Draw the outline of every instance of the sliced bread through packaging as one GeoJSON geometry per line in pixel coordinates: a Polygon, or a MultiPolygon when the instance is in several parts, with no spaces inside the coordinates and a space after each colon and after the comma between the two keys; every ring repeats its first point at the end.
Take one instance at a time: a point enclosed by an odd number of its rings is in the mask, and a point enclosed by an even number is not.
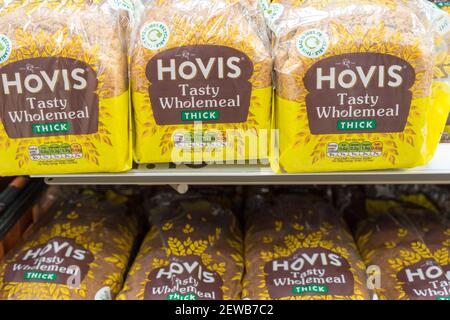
{"type": "Polygon", "coordinates": [[[127,74],[126,33],[129,19],[124,10],[106,0],[71,1],[31,0],[3,1],[0,5],[0,156],[0,175],[76,173],[83,172],[114,172],[123,171],[131,168],[128,78],[127,74]]]}
{"type": "Polygon", "coordinates": [[[275,115],[275,126],[279,131],[279,142],[273,153],[272,163],[275,170],[289,172],[362,170],[412,167],[425,164],[433,155],[447,119],[450,103],[449,77],[436,72],[436,67],[449,57],[449,16],[442,10],[424,0],[351,1],[275,0],[271,5],[273,13],[269,22],[274,33],[274,47],[276,82],[275,115]]]}
{"type": "Polygon", "coordinates": [[[172,162],[217,161],[268,158],[268,138],[270,126],[272,86],[272,58],[267,30],[258,1],[250,0],[173,0],[155,1],[143,1],[137,12],[137,22],[133,33],[130,51],[132,96],[136,137],[134,156],[137,163],[162,162],[172,162]]]}

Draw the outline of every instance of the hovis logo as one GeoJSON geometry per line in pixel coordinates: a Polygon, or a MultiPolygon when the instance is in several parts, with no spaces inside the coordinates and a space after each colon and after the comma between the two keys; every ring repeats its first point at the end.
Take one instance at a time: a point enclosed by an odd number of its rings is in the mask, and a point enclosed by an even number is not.
{"type": "Polygon", "coordinates": [[[183,80],[203,79],[206,80],[213,80],[229,78],[230,79],[236,79],[240,77],[242,73],[239,63],[241,62],[241,58],[237,56],[232,56],[225,59],[222,57],[209,57],[208,59],[196,58],[184,61],[178,64],[176,59],[170,59],[167,66],[164,65],[164,60],[160,58],[156,60],[157,64],[157,81],[184,79],[183,80]],[[212,76],[214,73],[215,79],[212,76]],[[168,76],[164,77],[166,73],[168,76]]]}
{"type": "Polygon", "coordinates": [[[55,92],[56,89],[67,91],[74,90],[84,90],[87,86],[87,70],[83,68],[75,68],[71,70],[66,69],[44,70],[34,70],[35,67],[31,64],[25,66],[25,72],[14,72],[13,78],[10,78],[11,75],[7,73],[1,73],[1,87],[4,95],[17,94],[21,94],[25,93],[32,94],[38,93],[44,90],[51,92],[55,92]]]}
{"type": "MultiPolygon", "coordinates": [[[[402,73],[405,68],[401,65],[395,64],[387,67],[383,65],[376,66],[374,65],[366,67],[354,64],[354,68],[337,71],[337,67],[332,67],[325,69],[320,67],[316,69],[316,90],[339,89],[349,89],[355,87],[361,86],[367,89],[371,86],[382,88],[388,87],[395,88],[400,87],[403,83],[403,78],[402,73]]],[[[350,67],[352,62],[349,60],[343,62],[343,66],[348,63],[348,67],[350,67]]]]}
{"type": "Polygon", "coordinates": [[[345,258],[330,250],[319,247],[314,248],[300,248],[293,255],[269,261],[264,265],[265,282],[270,297],[274,299],[290,297],[298,295],[329,295],[350,296],[354,294],[354,289],[355,281],[349,263],[345,258]]]}
{"type": "Polygon", "coordinates": [[[166,50],[155,55],[148,63],[146,69],[146,76],[150,83],[149,88],[149,93],[151,105],[157,125],[185,124],[193,124],[195,120],[205,123],[238,123],[247,121],[252,89],[250,79],[253,73],[253,63],[245,53],[230,47],[215,45],[194,45],[174,48],[166,50]]]}
{"type": "Polygon", "coordinates": [[[404,268],[398,272],[397,276],[398,280],[402,285],[403,290],[410,299],[415,300],[435,300],[450,297],[450,270],[448,266],[442,266],[432,259],[425,259],[404,268]]]}
{"type": "Polygon", "coordinates": [[[171,257],[169,265],[152,270],[148,277],[148,281],[145,287],[144,299],[149,300],[210,300],[223,299],[223,294],[222,289],[223,281],[220,275],[216,272],[208,269],[201,261],[200,257],[192,255],[187,256],[171,257]]]}
{"type": "Polygon", "coordinates": [[[83,249],[78,249],[73,246],[67,241],[58,241],[58,239],[50,240],[44,247],[33,248],[26,251],[21,260],[26,261],[32,259],[37,259],[40,257],[53,254],[54,255],[60,255],[66,258],[70,257],[76,260],[81,261],[86,260],[86,255],[88,251],[83,249]]]}
{"type": "Polygon", "coordinates": [[[294,256],[294,259],[274,260],[272,263],[273,271],[277,271],[281,270],[286,271],[301,271],[305,268],[312,267],[334,266],[338,267],[342,266],[341,258],[338,254],[322,252],[320,253],[316,252],[311,254],[305,253],[301,253],[294,256]]]}
{"type": "Polygon", "coordinates": [[[84,62],[69,58],[53,57],[41,57],[22,60],[10,63],[0,68],[0,115],[7,134],[11,138],[21,138],[66,135],[92,134],[98,131],[99,98],[97,93],[98,81],[96,73],[91,66],[84,62]]]}
{"type": "Polygon", "coordinates": [[[337,134],[402,132],[405,128],[410,109],[413,94],[411,90],[416,78],[415,69],[406,61],[393,55],[376,53],[350,53],[326,58],[315,63],[308,70],[303,80],[308,93],[306,97],[306,103],[309,127],[312,134],[337,134]]]}
{"type": "Polygon", "coordinates": [[[184,274],[191,275],[195,275],[197,279],[206,283],[214,283],[215,281],[214,274],[206,269],[197,261],[190,262],[171,262],[167,268],[160,268],[156,276],[156,279],[161,279],[159,278],[166,277],[167,279],[171,279],[174,277],[184,274]]]}
{"type": "Polygon", "coordinates": [[[66,285],[72,283],[75,278],[77,284],[81,283],[89,270],[89,266],[94,260],[93,254],[89,250],[78,244],[71,238],[59,237],[55,237],[50,239],[46,242],[34,247],[26,249],[22,252],[6,266],[4,278],[4,282],[37,282],[63,284],[66,285]]]}
{"type": "Polygon", "coordinates": [[[423,281],[428,280],[433,280],[438,279],[444,276],[446,280],[450,281],[450,270],[445,273],[442,267],[435,265],[431,265],[427,266],[414,268],[405,268],[404,271],[408,282],[413,282],[417,280],[423,281]]]}

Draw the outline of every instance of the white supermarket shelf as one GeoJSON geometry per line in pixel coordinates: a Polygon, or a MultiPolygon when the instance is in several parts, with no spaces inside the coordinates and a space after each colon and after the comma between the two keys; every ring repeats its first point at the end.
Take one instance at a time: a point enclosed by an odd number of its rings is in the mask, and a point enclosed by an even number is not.
{"type": "Polygon", "coordinates": [[[106,174],[80,174],[44,176],[46,183],[60,185],[90,185],[95,184],[102,185],[172,185],[182,192],[187,185],[229,185],[236,184],[249,185],[256,184],[287,185],[291,184],[300,185],[323,184],[427,184],[450,184],[450,144],[440,144],[434,157],[428,165],[412,169],[350,172],[317,173],[297,174],[274,174],[269,167],[258,165],[209,165],[198,168],[191,168],[185,165],[176,166],[167,164],[147,165],[141,165],[129,172],[106,174]]]}

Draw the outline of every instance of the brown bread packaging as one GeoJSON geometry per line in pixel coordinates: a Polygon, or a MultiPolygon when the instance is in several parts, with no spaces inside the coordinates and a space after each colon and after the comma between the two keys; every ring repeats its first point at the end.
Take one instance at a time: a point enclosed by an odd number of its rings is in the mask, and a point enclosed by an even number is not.
{"type": "Polygon", "coordinates": [[[247,271],[244,278],[243,298],[252,299],[368,299],[371,295],[366,287],[365,274],[365,266],[357,252],[356,246],[346,226],[329,203],[323,197],[310,193],[274,194],[255,195],[247,200],[248,205],[245,214],[246,225],[245,250],[247,271]]]}
{"type": "Polygon", "coordinates": [[[167,193],[161,193],[153,198],[149,203],[149,214],[152,225],[142,244],[136,259],[132,266],[123,289],[118,299],[128,300],[204,300],[239,299],[241,295],[241,282],[243,271],[243,257],[242,236],[235,214],[207,196],[201,196],[191,195],[182,197],[167,193]]]}
{"type": "Polygon", "coordinates": [[[101,193],[88,190],[78,191],[72,190],[64,194],[61,198],[34,226],[23,243],[8,253],[0,265],[0,299],[23,300],[69,300],[92,299],[106,300],[114,298],[122,286],[125,273],[138,230],[136,219],[128,214],[126,207],[122,204],[124,198],[109,192],[101,193]]]}
{"type": "Polygon", "coordinates": [[[375,291],[380,299],[397,300],[432,300],[443,299],[450,296],[448,282],[450,235],[450,231],[445,217],[427,208],[422,207],[416,204],[391,200],[367,200],[367,209],[368,217],[359,223],[356,233],[357,243],[366,264],[379,267],[380,287],[375,291]]]}

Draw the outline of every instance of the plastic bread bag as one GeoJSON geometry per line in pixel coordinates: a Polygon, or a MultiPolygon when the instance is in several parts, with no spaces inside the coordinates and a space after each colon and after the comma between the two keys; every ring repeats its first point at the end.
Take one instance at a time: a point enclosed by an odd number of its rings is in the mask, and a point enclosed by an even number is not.
{"type": "MultiPolygon", "coordinates": [[[[425,224],[422,230],[424,233],[424,237],[425,241],[432,252],[433,256],[442,268],[444,272],[447,283],[450,281],[450,216],[448,214],[440,216],[439,223],[437,226],[425,224]]],[[[448,299],[450,296],[450,291],[447,285],[447,290],[440,298],[448,299]]]]}
{"type": "Polygon", "coordinates": [[[120,201],[108,200],[106,195],[89,190],[80,189],[63,192],[60,199],[47,213],[42,215],[36,224],[28,231],[24,242],[8,253],[0,265],[0,299],[19,300],[109,300],[114,298],[122,287],[126,270],[138,231],[138,225],[135,216],[129,214],[126,206],[120,201]]]}
{"type": "Polygon", "coordinates": [[[403,203],[392,200],[367,200],[368,218],[360,221],[356,236],[358,247],[366,264],[375,270],[374,276],[378,278],[376,292],[379,299],[388,300],[429,300],[444,299],[449,296],[448,279],[445,269],[448,264],[448,241],[443,238],[448,237],[443,227],[441,216],[430,210],[411,203],[403,203]]]}
{"type": "Polygon", "coordinates": [[[370,298],[370,291],[366,288],[365,266],[358,254],[355,244],[344,222],[330,204],[322,197],[313,194],[277,193],[272,192],[272,196],[260,194],[248,198],[245,214],[245,245],[246,271],[243,284],[243,299],[292,299],[323,300],[336,299],[361,300],[370,298]]]}
{"type": "Polygon", "coordinates": [[[242,238],[241,231],[234,213],[219,204],[195,195],[190,195],[181,197],[167,193],[159,193],[150,200],[148,210],[152,225],[143,242],[128,275],[123,290],[117,299],[124,300],[218,300],[239,299],[241,295],[241,281],[244,269],[242,238]]]}
{"type": "Polygon", "coordinates": [[[366,196],[364,186],[356,185],[349,185],[345,186],[340,186],[332,187],[332,194],[333,202],[338,212],[343,218],[351,231],[353,235],[358,223],[361,219],[366,218],[366,213],[365,206],[366,196]]]}
{"type": "Polygon", "coordinates": [[[440,215],[448,215],[448,209],[450,205],[450,194],[448,188],[443,185],[423,185],[415,184],[409,185],[370,185],[364,186],[364,191],[368,199],[392,200],[409,203],[412,203],[430,210],[440,215]]]}
{"type": "MultiPolygon", "coordinates": [[[[447,58],[441,58],[439,59],[439,63],[437,68],[435,68],[435,74],[440,74],[441,76],[445,75],[449,76],[450,70],[450,59],[447,54],[447,58]]],[[[441,142],[447,143],[450,142],[450,117],[449,115],[441,140],[441,142]]],[[[439,8],[447,12],[448,13],[450,13],[450,2],[448,1],[434,0],[431,1],[436,4],[439,8]]]]}
{"type": "Polygon", "coordinates": [[[73,173],[86,172],[116,172],[131,169],[131,156],[128,79],[126,47],[126,33],[129,26],[128,14],[125,9],[116,5],[118,1],[96,0],[77,1],[25,0],[0,2],[0,156],[2,160],[0,175],[73,173]]]}
{"type": "Polygon", "coordinates": [[[139,7],[130,50],[132,96],[136,137],[134,152],[135,161],[139,163],[176,162],[195,162],[199,161],[214,162],[268,158],[268,139],[271,115],[272,77],[272,58],[269,39],[262,12],[257,1],[251,0],[166,0],[162,1],[146,1],[139,7]]]}
{"type": "Polygon", "coordinates": [[[450,103],[449,77],[435,70],[449,57],[449,17],[444,11],[424,0],[404,1],[400,0],[376,1],[360,0],[318,1],[308,0],[302,1],[276,0],[271,3],[272,18],[269,23],[274,33],[275,71],[276,75],[275,128],[279,130],[279,141],[273,153],[272,166],[278,172],[341,171],[415,167],[426,163],[433,155],[447,119],[450,103]]]}

